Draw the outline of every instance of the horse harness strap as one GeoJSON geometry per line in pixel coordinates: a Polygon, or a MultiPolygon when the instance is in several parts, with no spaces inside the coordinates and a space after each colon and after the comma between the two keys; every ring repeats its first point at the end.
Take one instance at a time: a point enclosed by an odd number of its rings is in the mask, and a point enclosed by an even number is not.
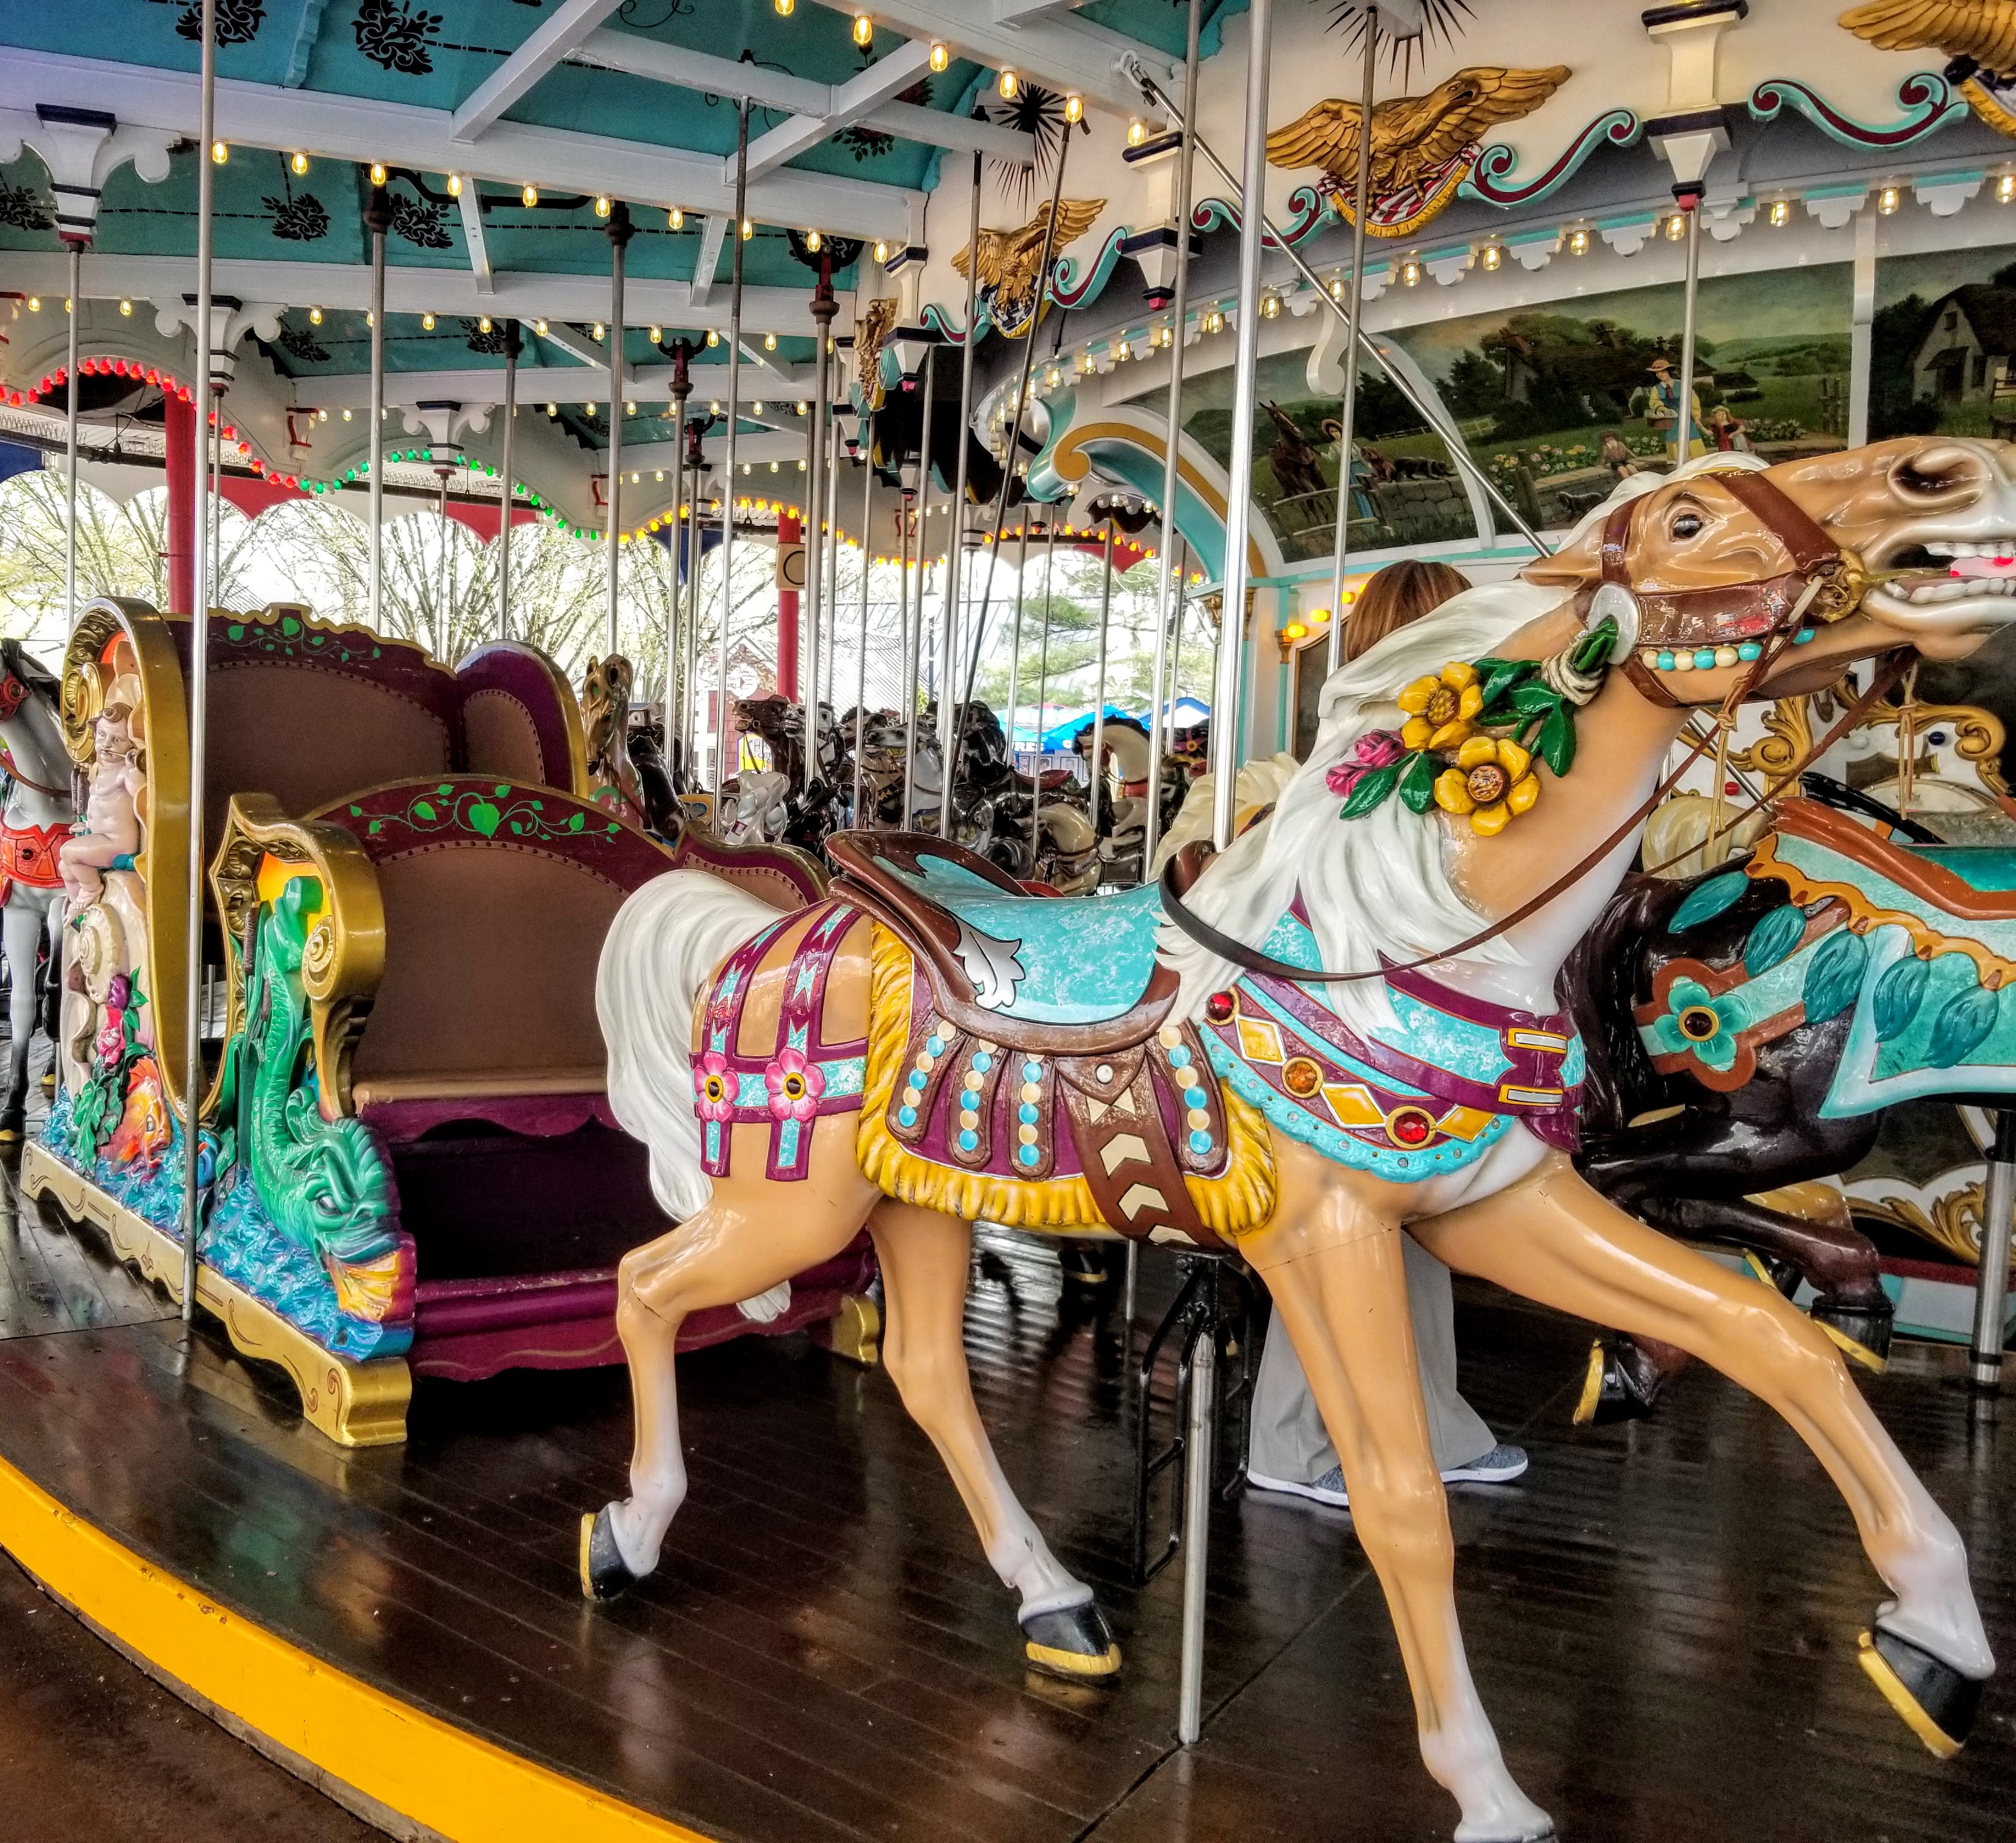
{"type": "Polygon", "coordinates": [[[43,827],[15,827],[0,825],[0,905],[4,904],[15,884],[33,889],[60,888],[63,881],[57,855],[62,843],[70,835],[70,823],[59,821],[43,827]]]}

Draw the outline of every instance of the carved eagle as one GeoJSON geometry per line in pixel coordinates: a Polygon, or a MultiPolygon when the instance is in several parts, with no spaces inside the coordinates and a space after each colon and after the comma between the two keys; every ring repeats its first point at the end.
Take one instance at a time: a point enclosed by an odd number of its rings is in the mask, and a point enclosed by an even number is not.
{"type": "Polygon", "coordinates": [[[864,408],[871,411],[881,407],[884,394],[878,362],[883,346],[897,322],[899,303],[895,296],[871,300],[866,313],[857,318],[854,350],[857,383],[864,408]]]}
{"type": "MultiPolygon", "coordinates": [[[[1523,117],[1544,103],[1571,74],[1565,66],[1536,69],[1471,67],[1457,71],[1424,97],[1399,97],[1375,104],[1372,113],[1370,194],[1375,202],[1423,183],[1497,124],[1523,117]]],[[[1270,163],[1284,170],[1315,166],[1323,169],[1324,189],[1353,196],[1356,185],[1360,107],[1355,102],[1330,98],[1268,136],[1265,154],[1270,163]]]]}
{"type": "Polygon", "coordinates": [[[2003,135],[2016,137],[2016,113],[2012,113],[2010,90],[2016,83],[2016,0],[1870,0],[1840,16],[1839,24],[1878,48],[1896,51],[1939,50],[1950,59],[1944,74],[1982,119],[2003,135]]]}
{"type": "MultiPolygon", "coordinates": [[[[1019,332],[1034,320],[1050,207],[1046,202],[1026,225],[1011,232],[981,230],[977,239],[978,284],[985,293],[996,324],[1005,332],[1019,332]]],[[[1052,258],[1092,228],[1105,207],[1105,199],[1062,199],[1051,251],[1052,258]]],[[[975,246],[963,246],[953,258],[954,268],[963,278],[971,275],[975,246]]]]}

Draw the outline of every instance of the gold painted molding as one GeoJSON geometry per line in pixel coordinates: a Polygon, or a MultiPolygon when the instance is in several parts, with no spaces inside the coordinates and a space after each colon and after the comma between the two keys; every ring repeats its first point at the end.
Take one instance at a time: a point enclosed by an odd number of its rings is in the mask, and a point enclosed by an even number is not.
{"type": "MultiPolygon", "coordinates": [[[[268,1307],[206,1265],[199,1263],[197,1302],[221,1321],[235,1348],[245,1356],[280,1364],[293,1380],[308,1422],[339,1446],[350,1447],[395,1444],[405,1440],[405,1414],[411,1393],[411,1374],[404,1357],[378,1357],[361,1364],[331,1356],[268,1307]]],[[[30,1141],[23,1153],[20,1181],[25,1196],[48,1195],[71,1219],[90,1223],[105,1232],[115,1252],[180,1302],[183,1252],[179,1244],[70,1168],[38,1142],[30,1141]]]]}

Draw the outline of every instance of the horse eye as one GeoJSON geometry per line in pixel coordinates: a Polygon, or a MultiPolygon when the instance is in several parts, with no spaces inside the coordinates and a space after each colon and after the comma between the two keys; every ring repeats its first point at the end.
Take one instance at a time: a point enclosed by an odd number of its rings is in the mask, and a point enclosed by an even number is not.
{"type": "Polygon", "coordinates": [[[1673,519],[1671,527],[1671,534],[1674,538],[1686,539],[1697,536],[1704,527],[1704,521],[1698,514],[1690,512],[1683,512],[1673,519]]]}

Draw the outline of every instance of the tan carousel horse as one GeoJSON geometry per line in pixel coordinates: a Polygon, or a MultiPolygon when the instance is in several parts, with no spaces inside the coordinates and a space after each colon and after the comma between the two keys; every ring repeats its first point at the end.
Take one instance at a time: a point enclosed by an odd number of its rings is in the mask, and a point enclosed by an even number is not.
{"type": "Polygon", "coordinates": [[[1592,1190],[1569,1162],[1582,1049],[1555,997],[1557,969],[1621,878],[1689,714],[1833,684],[1849,663],[1903,646],[1956,659],[2016,613],[2016,575],[1983,561],[2016,549],[2016,448],[1978,441],[1916,437],[1757,470],[1727,456],[1630,482],[1523,580],[1467,591],[1341,670],[1324,688],[1319,738],[1272,815],[1196,878],[1091,901],[1032,900],[956,847],[914,835],[842,835],[831,900],[783,921],[706,878],[672,873],[632,896],[608,936],[599,993],[617,1115],[650,1145],[657,1194],[682,1226],[625,1260],[619,1310],[637,1416],[630,1496],[582,1521],[583,1590],[606,1598],[652,1572],[687,1486],[675,1405],[674,1340],[689,1313],[760,1296],[870,1229],[886,1280],[887,1366],[906,1405],[938,1447],[1018,1612],[1029,1662],[1081,1679],[1111,1673],[1121,1658],[1090,1589],[1064,1569],[1008,1488],[974,1406],[961,1342],[973,1219],[1080,1234],[1101,1227],[1233,1247],[1265,1277],[1340,1453],[1357,1531],[1385,1592],[1413,1691],[1424,1762],[1460,1805],[1463,1843],[1553,1834],[1510,1773],[1467,1667],[1453,1596],[1453,1543],[1417,1383],[1399,1240],[1403,1227],[1448,1265],[1579,1317],[1673,1343],[1715,1366],[1785,1415],[1844,1495],[1887,1597],[1861,1641],[1863,1667],[1934,1751],[1957,1748],[1993,1668],[1958,1533],[1904,1462],[1822,1330],[1776,1293],[1643,1227],[1592,1190]]]}

